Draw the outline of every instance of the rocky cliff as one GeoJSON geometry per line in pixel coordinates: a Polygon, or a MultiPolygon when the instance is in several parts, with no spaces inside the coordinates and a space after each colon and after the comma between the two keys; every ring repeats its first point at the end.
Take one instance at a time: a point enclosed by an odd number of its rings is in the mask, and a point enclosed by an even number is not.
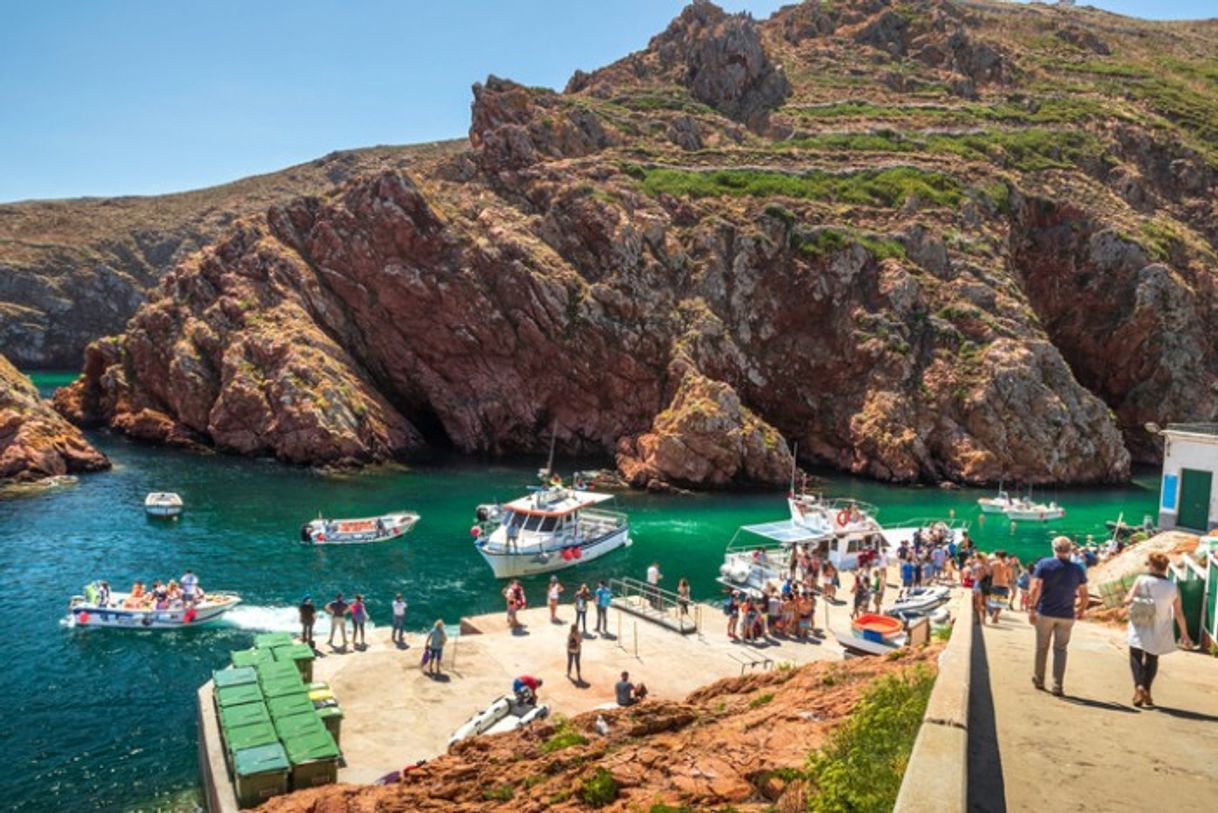
{"type": "Polygon", "coordinates": [[[42,400],[32,382],[15,368],[4,356],[0,355],[0,483],[8,481],[27,482],[71,473],[95,471],[110,467],[108,459],[89,444],[78,429],[58,414],[48,402],[42,400]]]}
{"type": "Polygon", "coordinates": [[[441,154],[463,148],[464,141],[408,147],[380,147],[337,152],[306,164],[212,188],[171,195],[0,203],[0,351],[24,368],[78,368],[87,344],[101,336],[119,332],[163,274],[176,263],[224,233],[238,218],[263,212],[270,205],[302,195],[326,191],[363,174],[389,168],[407,168],[419,156],[441,154]]]}
{"type": "Polygon", "coordinates": [[[406,772],[401,782],[385,786],[333,786],[274,798],[259,809],[271,813],[362,813],[373,811],[576,811],[600,808],[608,811],[671,810],[805,811],[815,790],[806,779],[804,769],[810,752],[821,747],[859,705],[859,699],[877,677],[920,668],[932,670],[938,647],[930,647],[898,660],[867,658],[840,663],[824,663],[719,681],[696,691],[681,702],[647,701],[637,707],[582,714],[564,723],[551,719],[511,733],[460,742],[450,753],[406,772]],[[595,730],[598,716],[608,724],[608,735],[595,730]]]}
{"type": "Polygon", "coordinates": [[[576,73],[561,94],[493,77],[475,87],[469,149],[352,180],[335,193],[283,202],[233,225],[217,243],[178,263],[121,333],[89,348],[84,379],[56,401],[75,420],[104,422],[149,440],[204,444],[299,462],[362,462],[407,455],[427,444],[492,455],[543,450],[555,426],[561,452],[613,454],[632,482],[710,485],[784,480],[795,441],[802,460],[889,480],[1104,482],[1127,478],[1131,459],[1154,459],[1142,423],[1218,417],[1218,340],[1214,335],[1218,229],[1218,24],[1148,24],[1092,10],[933,0],[808,1],[760,22],[694,2],[643,50],[600,70],[576,73]]]}

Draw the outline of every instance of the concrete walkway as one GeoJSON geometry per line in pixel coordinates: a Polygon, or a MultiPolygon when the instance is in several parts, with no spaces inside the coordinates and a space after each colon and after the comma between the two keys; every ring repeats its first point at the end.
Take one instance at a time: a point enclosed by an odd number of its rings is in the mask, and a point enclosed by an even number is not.
{"type": "Polygon", "coordinates": [[[1062,699],[1036,690],[1031,683],[1035,636],[1023,613],[1005,613],[998,626],[986,625],[973,654],[974,690],[970,721],[969,809],[989,811],[1212,811],[1218,808],[1218,659],[1194,652],[1177,652],[1162,659],[1152,694],[1160,707],[1146,711],[1131,705],[1133,691],[1123,629],[1081,621],[1074,625],[1062,699]]]}

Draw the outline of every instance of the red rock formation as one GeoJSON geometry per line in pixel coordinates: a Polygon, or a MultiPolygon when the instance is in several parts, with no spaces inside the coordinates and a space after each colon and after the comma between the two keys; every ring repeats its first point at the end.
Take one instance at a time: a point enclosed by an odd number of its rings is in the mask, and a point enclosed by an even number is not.
{"type": "Polygon", "coordinates": [[[72,473],[96,471],[110,467],[108,459],[89,444],[79,430],[54,411],[48,403],[42,400],[32,382],[13,367],[4,356],[0,356],[0,482],[9,480],[23,482],[72,473]]]}

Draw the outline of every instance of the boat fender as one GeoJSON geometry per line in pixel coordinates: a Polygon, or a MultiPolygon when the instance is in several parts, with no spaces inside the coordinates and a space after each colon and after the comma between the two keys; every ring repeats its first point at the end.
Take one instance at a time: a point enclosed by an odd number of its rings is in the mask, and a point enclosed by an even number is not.
{"type": "Polygon", "coordinates": [[[470,528],[470,534],[473,538],[477,539],[481,534],[481,528],[476,525],[470,528]]]}
{"type": "Polygon", "coordinates": [[[842,509],[836,516],[836,522],[839,527],[845,527],[848,523],[850,519],[850,512],[846,509],[842,509]]]}
{"type": "Polygon", "coordinates": [[[191,606],[185,613],[183,617],[183,622],[186,624],[190,624],[195,620],[197,616],[197,612],[195,608],[191,606]]]}
{"type": "Polygon", "coordinates": [[[86,625],[89,621],[89,613],[86,611],[81,611],[77,616],[77,623],[81,625],[86,625]]]}
{"type": "Polygon", "coordinates": [[[316,542],[323,543],[326,541],[326,535],[323,533],[318,533],[315,540],[316,542]]]}
{"type": "Polygon", "coordinates": [[[572,549],[568,548],[564,548],[562,551],[562,558],[566,561],[571,561],[573,558],[573,553],[572,549]]]}
{"type": "Polygon", "coordinates": [[[582,558],[582,548],[577,547],[572,550],[572,557],[577,560],[582,558]]]}
{"type": "Polygon", "coordinates": [[[141,620],[141,624],[146,627],[150,627],[152,625],[153,621],[151,614],[145,614],[141,620]]]}

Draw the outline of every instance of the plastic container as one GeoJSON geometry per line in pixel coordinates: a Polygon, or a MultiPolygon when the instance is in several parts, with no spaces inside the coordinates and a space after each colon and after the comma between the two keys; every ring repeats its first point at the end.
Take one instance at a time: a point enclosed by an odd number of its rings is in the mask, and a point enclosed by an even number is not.
{"type": "Polygon", "coordinates": [[[268,650],[249,649],[245,650],[233,650],[230,656],[231,662],[234,667],[253,667],[262,662],[269,662],[273,660],[273,654],[268,650]]]}
{"type": "Polygon", "coordinates": [[[261,722],[232,729],[225,733],[225,746],[226,756],[230,769],[235,768],[235,754],[240,751],[271,744],[278,744],[280,739],[273,725],[268,722],[261,722]]]}
{"type": "Polygon", "coordinates": [[[340,756],[340,751],[332,736],[319,722],[319,729],[296,734],[283,742],[291,766],[291,786],[298,790],[334,783],[337,779],[338,763],[340,756]]]}
{"type": "Polygon", "coordinates": [[[264,695],[268,700],[293,694],[307,697],[303,683],[300,679],[299,675],[293,668],[291,677],[281,677],[273,678],[260,684],[264,695]]]}
{"type": "Polygon", "coordinates": [[[309,645],[301,643],[287,646],[277,647],[273,650],[277,662],[286,662],[293,663],[300,673],[302,678],[306,682],[311,682],[313,674],[313,662],[316,654],[309,645]]]}
{"type": "Polygon", "coordinates": [[[246,808],[258,806],[270,798],[287,792],[291,773],[291,766],[284,748],[279,742],[235,751],[232,757],[235,789],[239,807],[246,808]]]}
{"type": "Polygon", "coordinates": [[[252,702],[221,708],[219,716],[221,728],[223,732],[245,726],[261,723],[270,723],[271,719],[267,706],[262,702],[252,702]]]}
{"type": "Polygon", "coordinates": [[[269,632],[256,635],[254,639],[254,647],[257,649],[273,649],[274,647],[290,645],[294,643],[293,637],[290,633],[284,632],[269,632]]]}
{"type": "Polygon", "coordinates": [[[259,683],[265,683],[272,679],[283,678],[290,678],[294,677],[301,681],[303,688],[303,682],[300,678],[299,670],[291,663],[271,661],[263,661],[256,666],[259,683]]]}
{"type": "Polygon", "coordinates": [[[213,672],[213,684],[217,688],[240,685],[252,684],[257,682],[257,675],[255,669],[248,667],[231,667],[213,672]]]}
{"type": "Polygon", "coordinates": [[[325,730],[325,726],[319,718],[316,712],[310,709],[306,712],[286,717],[274,718],[274,727],[279,739],[285,743],[295,737],[314,733],[318,731],[325,730]]]}
{"type": "Polygon", "coordinates": [[[343,713],[337,705],[320,708],[316,710],[316,714],[332,737],[337,745],[341,746],[341,726],[343,718],[343,713]]]}
{"type": "Polygon", "coordinates": [[[267,705],[271,720],[274,720],[314,712],[314,706],[305,693],[293,693],[292,694],[275,697],[268,701],[267,705]]]}
{"type": "Polygon", "coordinates": [[[317,689],[308,691],[308,698],[316,705],[332,705],[335,700],[333,693],[327,685],[325,688],[317,689]]]}
{"type": "Polygon", "coordinates": [[[260,703],[263,699],[263,693],[258,684],[242,684],[244,685],[231,686],[219,688],[214,691],[214,696],[217,707],[221,709],[248,703],[260,703]]]}

